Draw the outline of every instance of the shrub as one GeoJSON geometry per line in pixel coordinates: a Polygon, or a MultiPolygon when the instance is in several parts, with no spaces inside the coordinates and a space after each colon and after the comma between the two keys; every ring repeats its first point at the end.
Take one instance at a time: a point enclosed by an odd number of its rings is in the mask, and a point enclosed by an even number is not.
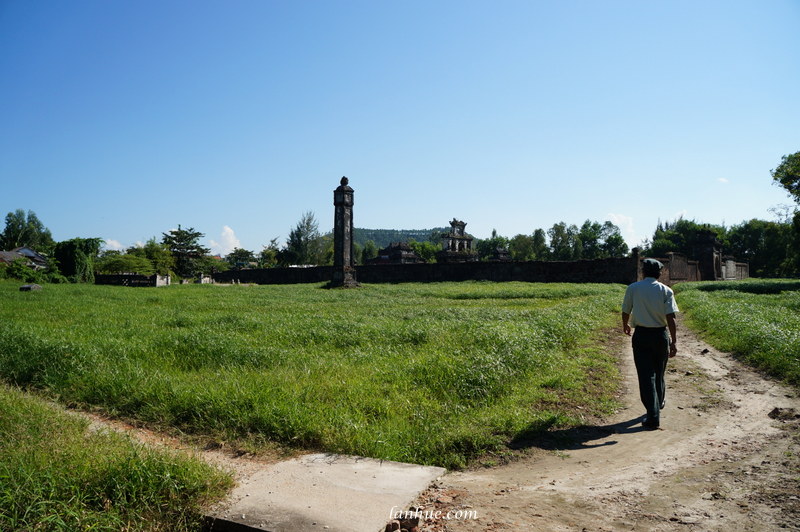
{"type": "Polygon", "coordinates": [[[40,283],[44,282],[44,276],[42,272],[29,266],[27,259],[20,258],[15,260],[6,267],[6,274],[8,277],[17,279],[27,283],[40,283]]]}

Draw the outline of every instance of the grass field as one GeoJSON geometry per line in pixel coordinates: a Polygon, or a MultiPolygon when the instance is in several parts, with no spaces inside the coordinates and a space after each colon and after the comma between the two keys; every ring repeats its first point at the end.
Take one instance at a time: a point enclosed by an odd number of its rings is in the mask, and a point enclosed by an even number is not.
{"type": "Polygon", "coordinates": [[[32,389],[70,405],[100,407],[111,414],[230,443],[247,449],[272,445],[330,451],[457,468],[484,452],[499,448],[515,438],[553,426],[562,427],[580,422],[580,416],[610,412],[618,381],[614,357],[602,349],[596,331],[618,324],[618,310],[624,288],[620,285],[493,283],[368,285],[356,290],[326,290],[317,285],[267,286],[177,286],[147,289],[84,285],[49,285],[39,292],[18,292],[16,283],[0,282],[0,377],[9,384],[32,389]]]}
{"type": "Polygon", "coordinates": [[[800,280],[747,280],[749,281],[692,283],[678,285],[676,297],[682,309],[686,311],[690,325],[710,343],[719,349],[737,354],[750,364],[795,385],[800,385],[800,280]]]}
{"type": "Polygon", "coordinates": [[[224,494],[232,483],[231,479],[200,462],[186,456],[144,448],[118,433],[87,431],[88,422],[14,389],[0,384],[0,531],[27,530],[57,531],[88,530],[169,531],[198,530],[204,503],[224,494]]]}

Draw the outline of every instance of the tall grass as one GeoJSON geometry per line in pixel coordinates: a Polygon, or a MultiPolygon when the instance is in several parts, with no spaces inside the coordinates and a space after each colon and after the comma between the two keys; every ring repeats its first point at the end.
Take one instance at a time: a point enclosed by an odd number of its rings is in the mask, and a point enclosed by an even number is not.
{"type": "Polygon", "coordinates": [[[678,301],[687,314],[690,325],[699,330],[708,341],[717,348],[735,353],[754,366],[795,385],[800,385],[800,280],[750,280],[733,282],[691,283],[677,285],[678,301]]]}
{"type": "Polygon", "coordinates": [[[579,404],[587,414],[607,412],[613,403],[616,370],[612,356],[590,346],[597,330],[616,323],[622,285],[560,285],[468,283],[368,285],[356,290],[323,290],[317,285],[239,287],[189,286],[143,289],[102,286],[52,285],[39,292],[19,293],[14,284],[0,284],[0,377],[13,384],[41,389],[67,403],[100,406],[115,414],[214,438],[244,442],[276,442],[281,445],[456,467],[482,452],[499,447],[517,435],[535,428],[576,423],[579,404]]]}
{"type": "Polygon", "coordinates": [[[57,410],[53,406],[0,384],[0,530],[107,530],[152,531],[197,530],[202,514],[200,508],[206,502],[222,495],[232,483],[231,479],[203,463],[172,453],[147,449],[116,433],[87,431],[88,421],[57,410]]]}

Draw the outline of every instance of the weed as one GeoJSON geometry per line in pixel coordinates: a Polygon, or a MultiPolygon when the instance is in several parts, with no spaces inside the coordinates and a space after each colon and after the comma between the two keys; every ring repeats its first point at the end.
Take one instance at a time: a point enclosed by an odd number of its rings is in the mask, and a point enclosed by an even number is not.
{"type": "Polygon", "coordinates": [[[243,290],[185,284],[155,289],[53,284],[38,293],[20,293],[15,284],[0,281],[0,378],[15,385],[40,389],[67,403],[99,407],[120,416],[226,442],[267,442],[297,449],[322,450],[457,468],[487,451],[497,450],[536,427],[561,427],[580,421],[580,416],[606,413],[611,407],[617,382],[613,355],[595,347],[597,331],[617,324],[622,285],[499,283],[480,282],[388,285],[366,285],[357,291],[320,290],[320,285],[256,286],[243,290]]]}
{"type": "Polygon", "coordinates": [[[690,283],[678,285],[679,302],[686,311],[690,326],[702,332],[707,341],[719,349],[735,353],[754,366],[795,385],[800,385],[800,281],[786,280],[751,280],[747,281],[703,283],[690,283]]]}
{"type": "Polygon", "coordinates": [[[202,505],[221,496],[232,484],[231,479],[199,461],[174,453],[147,449],[118,433],[106,431],[89,431],[87,420],[67,414],[40,400],[5,386],[0,386],[0,524],[0,530],[191,530],[198,528],[202,505]]]}

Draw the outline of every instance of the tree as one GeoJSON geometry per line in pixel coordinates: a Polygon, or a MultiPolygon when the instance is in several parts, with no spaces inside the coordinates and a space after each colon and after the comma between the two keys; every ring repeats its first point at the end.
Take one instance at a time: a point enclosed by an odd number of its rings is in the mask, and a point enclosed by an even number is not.
{"type": "Polygon", "coordinates": [[[509,250],[512,260],[523,261],[533,260],[534,257],[533,248],[534,241],[532,236],[518,234],[511,238],[509,245],[509,250]]]}
{"type": "Polygon", "coordinates": [[[121,254],[117,253],[105,255],[97,259],[95,266],[96,272],[101,273],[113,274],[122,273],[135,273],[149,276],[155,274],[155,269],[152,262],[145,257],[132,254],[121,254]]]}
{"type": "Polygon", "coordinates": [[[796,275],[800,273],[800,210],[795,212],[792,223],[793,232],[792,243],[790,254],[790,259],[792,260],[794,273],[796,275]]]}
{"type": "Polygon", "coordinates": [[[547,231],[550,238],[550,255],[553,260],[575,260],[580,258],[581,250],[581,245],[579,237],[579,229],[574,225],[567,226],[565,222],[555,223],[552,228],[547,231]]]}
{"type": "Polygon", "coordinates": [[[771,170],[772,177],[775,183],[781,186],[794,198],[796,202],[800,203],[800,151],[793,154],[783,156],[781,162],[776,169],[771,170]]]}
{"type": "Polygon", "coordinates": [[[172,230],[167,233],[162,233],[163,237],[162,242],[167,248],[173,256],[175,263],[175,273],[182,277],[193,277],[200,273],[206,273],[211,269],[212,265],[209,261],[204,259],[210,250],[199,243],[199,239],[205,236],[204,234],[196,231],[192,228],[184,230],[178,224],[178,229],[172,230]]]}
{"type": "Polygon", "coordinates": [[[611,222],[606,220],[603,225],[601,231],[601,240],[602,256],[607,257],[620,258],[628,255],[629,251],[628,246],[621,234],[620,228],[611,222]]]}
{"type": "Polygon", "coordinates": [[[577,236],[576,249],[578,250],[577,254],[577,258],[584,259],[596,259],[603,258],[603,252],[602,248],[603,238],[602,232],[604,227],[598,222],[592,222],[587,219],[578,231],[577,236]]]}
{"type": "Polygon", "coordinates": [[[532,235],[517,234],[509,241],[509,249],[512,259],[520,261],[543,260],[547,260],[548,256],[548,249],[547,245],[546,234],[543,229],[536,229],[532,235]]]}
{"type": "Polygon", "coordinates": [[[154,272],[159,275],[171,275],[175,267],[175,260],[167,245],[159,242],[153,237],[142,246],[133,246],[127,249],[125,253],[145,258],[151,262],[154,272]]]}
{"type": "Polygon", "coordinates": [[[232,252],[225,256],[224,260],[233,268],[240,269],[248,267],[250,263],[256,261],[254,252],[240,248],[235,248],[232,252]]]}
{"type": "Polygon", "coordinates": [[[283,264],[292,265],[298,265],[317,264],[324,261],[324,257],[321,256],[324,251],[323,244],[318,228],[318,224],[312,211],[305,212],[297,224],[290,232],[286,245],[279,258],[283,264]]]}
{"type": "MultiPolygon", "coordinates": [[[[332,232],[320,236],[317,240],[314,247],[315,249],[316,257],[312,262],[312,264],[332,266],[334,262],[334,238],[332,232]]],[[[355,259],[359,256],[355,253],[357,250],[354,242],[354,253],[353,258],[355,259]]]]}
{"type": "Polygon", "coordinates": [[[533,260],[547,260],[549,254],[549,250],[546,239],[546,234],[544,230],[538,227],[534,232],[532,236],[533,241],[532,246],[533,260]]]}
{"type": "Polygon", "coordinates": [[[652,243],[644,250],[644,255],[656,257],[663,257],[669,252],[678,252],[694,259],[695,249],[704,233],[711,231],[715,236],[727,249],[727,231],[724,227],[710,224],[701,224],[694,221],[680,218],[674,222],[659,222],[653,236],[652,243]]]}
{"type": "MultiPolygon", "coordinates": [[[[800,151],[790,155],[784,155],[780,164],[777,168],[771,171],[774,182],[785,188],[800,206],[800,151]]],[[[794,272],[800,272],[800,209],[795,210],[792,222],[792,243],[791,250],[788,257],[794,272]]]]}
{"type": "Polygon", "coordinates": [[[13,212],[9,212],[6,216],[6,226],[0,237],[0,250],[10,250],[18,247],[27,246],[43,254],[51,254],[55,244],[50,231],[43,225],[34,212],[29,210],[26,215],[24,209],[18,209],[13,212]]]}
{"type": "Polygon", "coordinates": [[[475,247],[480,260],[488,260],[495,256],[497,249],[509,249],[509,238],[498,235],[496,229],[492,229],[491,238],[487,239],[477,240],[475,247]]]}
{"type": "Polygon", "coordinates": [[[257,258],[258,266],[261,268],[267,268],[274,267],[277,263],[279,250],[277,242],[278,238],[273,238],[270,242],[270,244],[263,247],[257,258]]]}
{"type": "Polygon", "coordinates": [[[795,261],[795,250],[792,224],[752,219],[732,227],[729,231],[729,251],[739,260],[744,260],[750,262],[750,274],[755,277],[781,277],[796,274],[798,270],[795,261]]]}
{"type": "Polygon", "coordinates": [[[628,255],[629,249],[627,244],[618,229],[617,231],[608,235],[604,240],[602,247],[605,256],[608,257],[620,258],[628,255]]]}
{"type": "MultiPolygon", "coordinates": [[[[417,242],[417,241],[412,240],[408,242],[409,247],[423,260],[428,263],[436,262],[436,255],[441,249],[441,245],[438,245],[430,241],[417,242]]],[[[375,256],[377,256],[378,251],[376,248],[375,252],[375,256]]]]}
{"type": "Polygon", "coordinates": [[[364,244],[362,250],[360,264],[366,264],[367,260],[377,257],[379,251],[374,241],[372,240],[367,240],[364,244]]]}
{"type": "Polygon", "coordinates": [[[101,238],[76,238],[69,240],[57,243],[54,250],[54,255],[60,265],[61,273],[73,282],[94,282],[94,261],[98,254],[103,241],[101,238]]]}

